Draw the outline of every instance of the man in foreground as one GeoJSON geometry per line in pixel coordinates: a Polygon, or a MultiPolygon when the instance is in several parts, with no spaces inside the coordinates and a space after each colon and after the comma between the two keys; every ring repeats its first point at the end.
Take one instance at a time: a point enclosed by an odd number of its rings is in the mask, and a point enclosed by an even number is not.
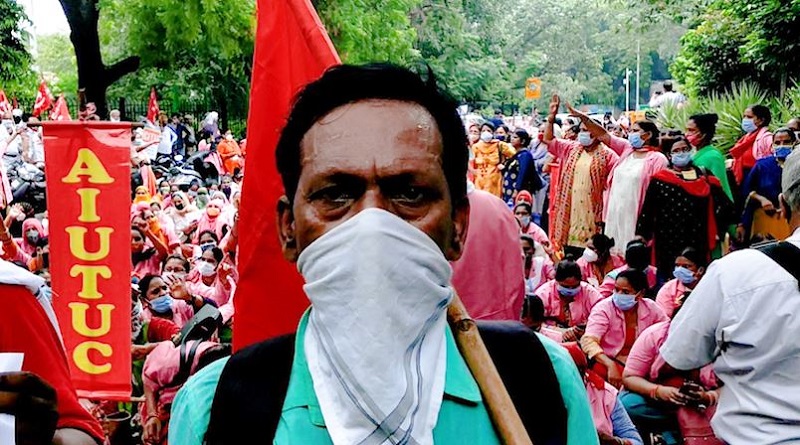
{"type": "MultiPolygon", "coordinates": [[[[491,444],[500,443],[478,387],[455,343],[445,315],[453,297],[450,262],[460,259],[470,217],[466,189],[467,148],[465,132],[454,103],[442,94],[434,83],[396,66],[335,67],[300,93],[275,151],[286,194],[278,203],[279,235],[286,260],[297,263],[311,307],[302,318],[296,334],[248,347],[228,360],[212,364],[189,381],[174,401],[169,441],[171,445],[245,443],[308,444],[458,443],[491,444]]],[[[528,433],[535,443],[597,443],[581,381],[566,352],[516,325],[485,331],[484,338],[528,433]]]]}
{"type": "Polygon", "coordinates": [[[661,354],[667,363],[679,370],[696,369],[713,362],[716,375],[724,384],[712,426],[716,435],[725,442],[732,444],[777,444],[800,443],[800,344],[797,340],[800,335],[800,293],[798,282],[800,273],[800,153],[794,153],[785,160],[782,178],[781,211],[788,220],[793,233],[785,242],[734,252],[712,263],[687,302],[671,324],[669,336],[661,349],[661,354]]]}

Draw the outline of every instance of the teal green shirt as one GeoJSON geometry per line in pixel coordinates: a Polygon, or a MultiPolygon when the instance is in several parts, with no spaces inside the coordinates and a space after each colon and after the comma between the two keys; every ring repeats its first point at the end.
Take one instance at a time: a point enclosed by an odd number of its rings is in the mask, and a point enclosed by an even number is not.
{"type": "MultiPolygon", "coordinates": [[[[481,397],[480,391],[457,347],[451,331],[446,329],[446,363],[444,397],[436,426],[433,432],[435,444],[462,444],[466,436],[470,443],[491,445],[500,443],[481,397]]],[[[276,444],[331,444],[305,357],[303,340],[307,322],[308,311],[301,320],[298,328],[290,380],[274,442],[276,444]]],[[[210,419],[210,411],[218,381],[228,359],[222,359],[208,366],[191,378],[178,393],[173,404],[169,429],[169,444],[174,445],[201,445],[210,419]]],[[[581,380],[569,354],[554,342],[539,336],[553,364],[568,413],[568,445],[598,444],[598,440],[592,421],[588,400],[581,380]]]]}
{"type": "Polygon", "coordinates": [[[693,158],[695,166],[704,168],[710,171],[720,182],[723,190],[728,197],[733,201],[733,195],[729,184],[724,155],[718,149],[713,146],[709,145],[697,151],[693,158]]]}

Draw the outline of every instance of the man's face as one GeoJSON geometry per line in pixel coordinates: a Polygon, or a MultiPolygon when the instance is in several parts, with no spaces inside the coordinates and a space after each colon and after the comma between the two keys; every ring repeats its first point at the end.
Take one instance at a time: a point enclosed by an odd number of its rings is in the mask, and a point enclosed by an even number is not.
{"type": "Polygon", "coordinates": [[[279,203],[280,234],[285,257],[293,263],[302,251],[318,238],[364,209],[377,208],[391,212],[427,234],[436,242],[448,260],[454,261],[460,257],[467,226],[469,203],[463,199],[454,210],[442,165],[442,137],[432,116],[421,106],[397,101],[367,100],[337,108],[314,124],[305,135],[301,143],[301,173],[293,204],[279,203]]]}

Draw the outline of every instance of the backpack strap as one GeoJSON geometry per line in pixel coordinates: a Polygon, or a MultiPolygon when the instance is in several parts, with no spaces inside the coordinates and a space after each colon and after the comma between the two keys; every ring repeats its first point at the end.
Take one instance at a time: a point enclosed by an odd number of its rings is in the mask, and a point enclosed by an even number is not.
{"type": "Polygon", "coordinates": [[[479,332],[532,442],[536,444],[567,444],[567,411],[561,393],[558,379],[548,354],[536,333],[519,322],[507,321],[477,321],[479,332]]]}
{"type": "MultiPolygon", "coordinates": [[[[205,445],[254,443],[254,437],[260,443],[272,443],[276,433],[288,387],[294,355],[295,333],[251,346],[236,353],[230,358],[221,375],[213,402],[209,424],[205,439],[205,445]]],[[[548,354],[534,332],[518,322],[478,322],[480,333],[532,441],[537,444],[563,444],[567,442],[567,414],[559,383],[548,354]]]]}
{"type": "Polygon", "coordinates": [[[198,348],[201,342],[199,340],[193,342],[189,347],[187,342],[180,345],[180,361],[179,370],[173,379],[169,386],[174,387],[183,385],[188,379],[191,373],[191,368],[198,348]]]}
{"type": "Polygon", "coordinates": [[[277,429],[288,387],[294,355],[295,333],[252,345],[239,351],[231,357],[223,369],[216,391],[211,410],[209,423],[205,438],[205,445],[258,443],[272,443],[277,429]]]}
{"type": "Polygon", "coordinates": [[[789,242],[782,241],[780,242],[774,242],[756,246],[754,248],[767,256],[779,265],[794,277],[797,280],[800,287],[800,248],[789,242]]]}

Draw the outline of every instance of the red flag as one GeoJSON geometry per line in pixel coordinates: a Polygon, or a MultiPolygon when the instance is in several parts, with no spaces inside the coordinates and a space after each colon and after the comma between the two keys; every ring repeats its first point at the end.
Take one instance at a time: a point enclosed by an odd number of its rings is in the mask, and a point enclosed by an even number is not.
{"type": "Polygon", "coordinates": [[[60,121],[64,120],[68,121],[71,120],[68,107],[64,98],[64,94],[61,94],[56,101],[54,106],[52,110],[49,115],[50,120],[56,121],[60,121]]]}
{"type": "Polygon", "coordinates": [[[53,103],[53,97],[49,89],[46,84],[46,82],[42,81],[39,86],[36,97],[35,102],[32,113],[32,115],[37,117],[43,112],[48,110],[52,107],[53,103]]]}
{"type": "Polygon", "coordinates": [[[2,113],[3,114],[12,110],[11,106],[5,93],[3,90],[0,90],[0,117],[2,117],[2,113]]]}
{"type": "Polygon", "coordinates": [[[309,303],[302,291],[302,279],[294,266],[283,258],[277,237],[276,210],[277,201],[284,192],[276,167],[274,149],[290,110],[292,100],[302,87],[319,78],[326,69],[341,62],[310,0],[259,0],[257,6],[258,20],[250,99],[250,108],[247,140],[250,148],[246,161],[243,200],[241,206],[241,226],[253,229],[240,232],[248,238],[239,243],[239,267],[240,279],[235,300],[236,310],[236,328],[234,340],[237,349],[267,338],[295,331],[300,316],[309,303]]]}
{"type": "Polygon", "coordinates": [[[151,90],[147,114],[147,120],[154,125],[157,121],[158,116],[160,111],[157,99],[156,94],[155,88],[151,88],[151,90]]]}
{"type": "Polygon", "coordinates": [[[74,385],[80,397],[95,399],[125,400],[130,398],[131,386],[130,253],[130,149],[131,127],[129,123],[88,122],[43,122],[48,197],[59,197],[48,201],[50,220],[50,247],[59,255],[53,255],[50,267],[53,273],[54,310],[61,323],[61,331],[74,385]]]}

